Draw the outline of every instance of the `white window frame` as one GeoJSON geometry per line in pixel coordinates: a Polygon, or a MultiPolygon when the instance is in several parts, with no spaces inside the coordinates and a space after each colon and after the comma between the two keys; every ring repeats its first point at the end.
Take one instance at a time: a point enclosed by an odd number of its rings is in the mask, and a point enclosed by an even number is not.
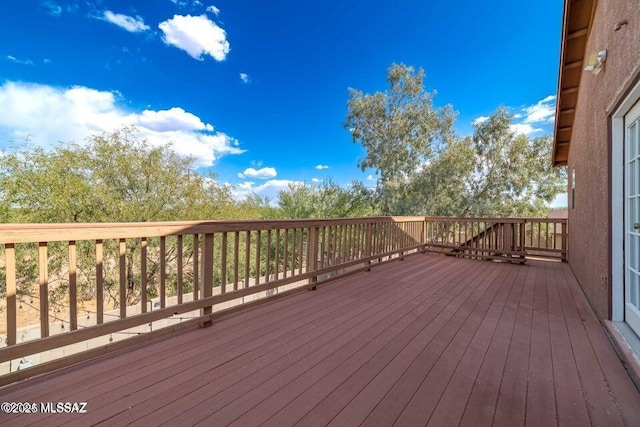
{"type": "Polygon", "coordinates": [[[610,168],[611,172],[611,251],[612,273],[611,283],[612,287],[612,321],[624,321],[625,311],[624,278],[625,278],[624,263],[624,142],[625,127],[624,117],[640,99],[640,82],[638,82],[611,117],[612,117],[612,152],[610,168]]]}

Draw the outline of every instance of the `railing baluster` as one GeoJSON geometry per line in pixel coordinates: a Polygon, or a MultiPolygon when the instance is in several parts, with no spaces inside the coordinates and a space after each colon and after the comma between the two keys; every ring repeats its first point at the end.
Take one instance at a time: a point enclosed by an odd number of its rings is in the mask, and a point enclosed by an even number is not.
{"type": "Polygon", "coordinates": [[[288,249],[289,229],[285,227],[284,234],[284,238],[283,259],[283,278],[287,278],[288,262],[288,249]]]}
{"type": "Polygon", "coordinates": [[[561,230],[562,236],[561,234],[562,254],[562,261],[567,263],[567,222],[565,221],[566,222],[562,222],[561,230]]]}
{"type": "Polygon", "coordinates": [[[299,256],[300,260],[299,263],[299,267],[298,274],[302,275],[303,269],[303,264],[304,244],[304,228],[301,227],[300,229],[299,256]]]}
{"type": "Polygon", "coordinates": [[[295,276],[296,274],[296,230],[294,227],[291,231],[291,276],[295,276]]]}
{"type": "Polygon", "coordinates": [[[148,301],[147,278],[147,254],[148,242],[146,237],[142,237],[141,240],[141,312],[146,314],[147,310],[148,301]]]}
{"type": "Polygon", "coordinates": [[[96,262],[96,312],[97,324],[102,324],[104,321],[104,293],[103,251],[103,240],[96,240],[95,244],[96,262]]]}
{"type": "Polygon", "coordinates": [[[160,239],[160,260],[159,258],[160,266],[160,304],[161,308],[166,308],[166,237],[162,236],[160,239]]]}
{"type": "Polygon", "coordinates": [[[355,260],[359,258],[358,252],[359,242],[359,234],[358,232],[359,224],[352,224],[352,256],[352,260],[355,260]]]}
{"type": "MultiPolygon", "coordinates": [[[[202,258],[203,270],[203,298],[211,297],[213,288],[214,266],[214,233],[206,233],[204,237],[202,258]]],[[[205,316],[212,314],[212,306],[205,306],[202,310],[202,315],[205,316]]],[[[202,326],[211,326],[212,322],[211,319],[203,321],[202,326]]]]}
{"type": "Polygon", "coordinates": [[[257,230],[256,233],[256,245],[255,272],[256,272],[254,285],[258,285],[260,282],[260,278],[261,264],[260,266],[261,260],[260,256],[261,240],[261,230],[257,230]]]}
{"type": "Polygon", "coordinates": [[[320,262],[320,268],[324,268],[325,266],[325,262],[326,242],[326,234],[327,228],[326,226],[321,228],[321,241],[320,262]]]}
{"type": "Polygon", "coordinates": [[[275,252],[274,256],[275,280],[279,280],[280,255],[280,250],[279,252],[280,244],[280,230],[278,227],[275,231],[275,252]]]}
{"type": "Polygon", "coordinates": [[[349,224],[344,225],[344,232],[345,254],[345,261],[347,262],[351,260],[351,242],[350,238],[351,228],[349,224]]]}
{"type": "Polygon", "coordinates": [[[271,258],[270,260],[271,252],[271,229],[268,229],[266,235],[266,240],[265,269],[265,282],[269,282],[270,280],[271,269],[270,266],[271,258]]]}
{"type": "Polygon", "coordinates": [[[311,271],[311,257],[310,259],[311,251],[311,228],[305,230],[307,230],[307,242],[305,254],[305,272],[307,272],[311,271]]]}
{"type": "Polygon", "coordinates": [[[331,243],[332,261],[332,265],[336,265],[337,263],[337,241],[338,243],[337,236],[337,227],[338,226],[335,225],[331,226],[331,243]]]}
{"type": "Polygon", "coordinates": [[[251,233],[248,229],[245,233],[245,263],[244,286],[245,289],[249,287],[250,273],[250,249],[251,233]]]}
{"type": "Polygon", "coordinates": [[[195,301],[199,299],[199,245],[200,247],[199,240],[199,235],[194,233],[193,238],[193,300],[195,301]]]}
{"type": "Polygon", "coordinates": [[[176,260],[177,264],[177,274],[176,287],[178,305],[183,303],[183,248],[183,235],[178,235],[177,237],[176,246],[177,256],[176,260]]]}
{"type": "Polygon", "coordinates": [[[549,249],[549,242],[550,232],[549,234],[550,224],[547,222],[545,222],[545,248],[549,249]]]}
{"type": "Polygon", "coordinates": [[[233,271],[234,279],[233,289],[234,291],[238,289],[239,275],[239,243],[240,245],[239,231],[235,231],[234,236],[234,257],[233,261],[234,269],[233,271]]]}
{"type": "Polygon", "coordinates": [[[69,304],[70,326],[70,330],[76,330],[78,326],[77,321],[77,256],[76,241],[68,241],[69,257],[69,269],[68,273],[69,281],[69,304]]]}
{"type": "Polygon", "coordinates": [[[126,318],[126,239],[122,238],[119,241],[119,300],[120,318],[126,318]]]}
{"type": "Polygon", "coordinates": [[[522,260],[522,262],[524,262],[526,254],[525,247],[525,221],[523,220],[518,224],[519,226],[519,245],[520,257],[522,260]]]}
{"type": "Polygon", "coordinates": [[[351,247],[350,234],[350,226],[351,225],[347,224],[344,227],[344,245],[345,249],[344,256],[345,262],[351,261],[350,260],[351,247]]]}
{"type": "MultiPolygon", "coordinates": [[[[315,271],[316,269],[317,254],[318,244],[318,239],[319,227],[309,227],[308,234],[308,241],[307,245],[308,249],[307,271],[315,271]]],[[[309,282],[313,284],[317,282],[317,276],[313,276],[309,278],[309,282]]],[[[315,289],[315,287],[312,288],[315,289]]]]}
{"type": "Polygon", "coordinates": [[[39,242],[39,287],[40,309],[40,333],[41,338],[49,336],[49,318],[48,314],[49,312],[48,271],[48,251],[47,242],[39,242]]]}
{"type": "Polygon", "coordinates": [[[16,261],[14,244],[8,242],[5,246],[5,267],[6,271],[5,275],[6,283],[7,320],[7,335],[6,342],[8,346],[16,345],[17,327],[16,294],[17,294],[16,271],[16,261]]]}
{"type": "Polygon", "coordinates": [[[220,285],[222,294],[226,293],[227,275],[227,253],[228,241],[227,232],[222,232],[221,251],[221,281],[220,285]]]}

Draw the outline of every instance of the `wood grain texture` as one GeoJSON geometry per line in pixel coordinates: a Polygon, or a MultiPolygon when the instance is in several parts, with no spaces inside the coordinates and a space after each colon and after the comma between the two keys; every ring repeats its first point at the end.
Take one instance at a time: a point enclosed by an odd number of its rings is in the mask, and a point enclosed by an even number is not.
{"type": "Polygon", "coordinates": [[[23,415],[3,414],[0,423],[10,425],[162,425],[329,425],[633,425],[640,417],[640,395],[633,385],[566,264],[538,261],[517,265],[426,254],[419,254],[338,280],[313,292],[302,292],[230,314],[216,320],[210,329],[192,328],[74,366],[0,389],[1,401],[88,401],[88,414],[23,415]]]}

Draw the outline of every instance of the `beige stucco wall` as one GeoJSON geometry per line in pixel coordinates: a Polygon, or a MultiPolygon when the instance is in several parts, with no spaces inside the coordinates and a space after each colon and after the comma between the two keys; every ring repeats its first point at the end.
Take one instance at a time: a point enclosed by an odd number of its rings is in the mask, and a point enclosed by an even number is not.
{"type": "Polygon", "coordinates": [[[610,277],[609,272],[610,226],[608,218],[610,206],[609,190],[609,154],[610,146],[608,124],[612,106],[619,98],[624,88],[640,70],[640,2],[636,0],[611,0],[598,2],[585,54],[607,49],[608,55],[604,69],[598,76],[588,71],[583,71],[568,158],[569,196],[571,192],[571,169],[575,166],[575,209],[571,209],[571,202],[569,198],[569,264],[595,310],[601,318],[608,318],[610,277]],[[616,25],[625,19],[628,23],[616,31],[616,25]]]}

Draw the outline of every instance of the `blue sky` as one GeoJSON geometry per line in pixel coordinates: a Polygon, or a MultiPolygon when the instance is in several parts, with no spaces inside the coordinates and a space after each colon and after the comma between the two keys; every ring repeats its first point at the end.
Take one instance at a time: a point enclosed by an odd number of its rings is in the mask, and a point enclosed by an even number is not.
{"type": "Polygon", "coordinates": [[[364,151],[343,127],[349,86],[369,93],[386,90],[386,69],[394,62],[425,68],[427,89],[437,91],[436,105],[452,104],[459,113],[456,128],[462,134],[470,134],[473,120],[487,116],[500,106],[508,106],[517,117],[516,130],[535,136],[551,133],[557,83],[562,9],[562,0],[543,0],[535,2],[491,1],[320,1],[156,0],[152,1],[25,0],[0,4],[0,106],[0,149],[22,143],[28,135],[33,143],[47,147],[58,141],[83,140],[85,136],[134,124],[153,144],[173,141],[176,152],[193,155],[202,169],[215,172],[220,182],[233,184],[239,197],[251,190],[272,197],[289,182],[322,180],[331,177],[344,186],[356,178],[374,186],[372,171],[361,172],[356,165],[364,151]]]}

